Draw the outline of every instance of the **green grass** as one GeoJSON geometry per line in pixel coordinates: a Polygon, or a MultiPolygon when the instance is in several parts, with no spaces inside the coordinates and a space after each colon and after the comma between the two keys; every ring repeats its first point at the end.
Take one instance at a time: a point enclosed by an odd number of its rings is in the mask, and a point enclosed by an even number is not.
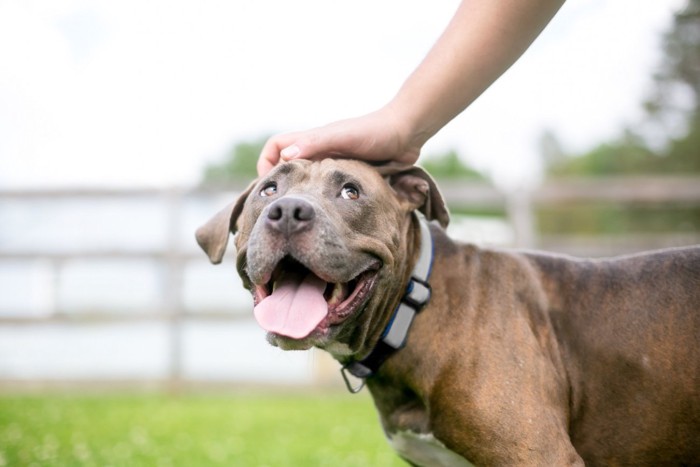
{"type": "Polygon", "coordinates": [[[359,396],[326,394],[322,395],[252,395],[218,396],[187,395],[176,397],[157,395],[80,395],[0,396],[0,466],[230,466],[329,466],[405,466],[386,443],[370,398],[366,393],[359,396]]]}

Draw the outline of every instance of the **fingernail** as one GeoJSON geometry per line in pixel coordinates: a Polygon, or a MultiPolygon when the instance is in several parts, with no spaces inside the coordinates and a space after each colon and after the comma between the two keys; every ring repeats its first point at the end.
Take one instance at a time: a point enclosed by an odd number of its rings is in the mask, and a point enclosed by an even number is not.
{"type": "Polygon", "coordinates": [[[300,148],[296,145],[292,145],[283,149],[280,153],[283,158],[288,159],[297,157],[300,153],[300,148]]]}

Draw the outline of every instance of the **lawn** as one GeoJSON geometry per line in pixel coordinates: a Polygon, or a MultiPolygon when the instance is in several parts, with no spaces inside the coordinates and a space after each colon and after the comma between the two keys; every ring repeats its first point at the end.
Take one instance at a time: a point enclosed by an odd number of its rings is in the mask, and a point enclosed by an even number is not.
{"type": "Polygon", "coordinates": [[[356,396],[342,394],[288,395],[251,394],[228,396],[185,395],[181,396],[147,395],[0,395],[0,466],[217,466],[353,466],[405,466],[386,443],[370,398],[364,393],[356,396]]]}

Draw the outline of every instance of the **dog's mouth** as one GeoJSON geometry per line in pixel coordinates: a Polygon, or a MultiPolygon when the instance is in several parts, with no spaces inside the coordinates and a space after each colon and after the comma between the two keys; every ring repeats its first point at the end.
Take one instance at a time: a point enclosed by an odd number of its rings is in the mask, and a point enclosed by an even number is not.
{"type": "Polygon", "coordinates": [[[375,283],[380,262],[372,263],[369,267],[348,282],[327,282],[299,262],[288,256],[278,263],[266,284],[256,285],[253,291],[255,307],[254,314],[258,323],[268,332],[294,339],[302,339],[310,336],[314,331],[325,333],[334,325],[342,323],[364,305],[375,283]]]}

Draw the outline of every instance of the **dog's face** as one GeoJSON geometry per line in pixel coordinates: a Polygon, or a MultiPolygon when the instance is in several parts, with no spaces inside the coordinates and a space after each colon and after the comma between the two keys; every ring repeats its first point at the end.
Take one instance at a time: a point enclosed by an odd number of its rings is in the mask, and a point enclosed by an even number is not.
{"type": "Polygon", "coordinates": [[[237,201],[222,211],[196,232],[198,241],[214,263],[221,262],[229,232],[236,232],[237,268],[245,287],[253,293],[255,318],[267,332],[270,343],[285,349],[305,349],[315,346],[327,349],[339,357],[363,353],[365,341],[383,329],[397,299],[402,294],[411,265],[407,256],[414,247],[406,244],[412,223],[411,212],[417,208],[446,226],[448,219],[446,209],[432,179],[419,168],[391,166],[375,168],[358,161],[326,159],[318,162],[296,161],[279,165],[265,177],[254,181],[237,201]]]}

